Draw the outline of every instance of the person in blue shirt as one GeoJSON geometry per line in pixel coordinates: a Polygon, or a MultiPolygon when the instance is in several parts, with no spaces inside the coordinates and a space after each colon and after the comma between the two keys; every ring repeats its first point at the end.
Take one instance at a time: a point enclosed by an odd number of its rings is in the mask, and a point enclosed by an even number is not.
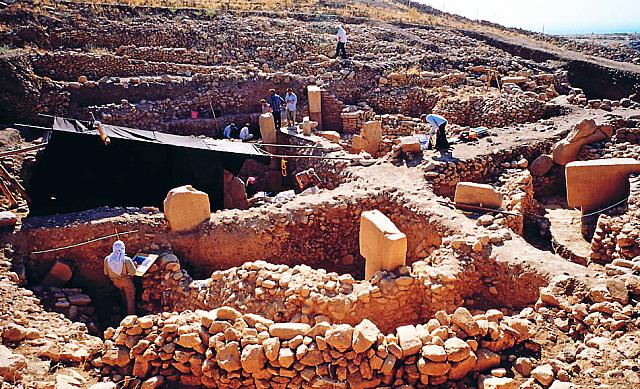
{"type": "MultiPolygon", "coordinates": [[[[448,122],[443,116],[435,114],[424,114],[420,117],[422,122],[430,125],[431,129],[429,133],[431,137],[436,136],[436,140],[435,145],[436,150],[443,151],[449,149],[450,145],[447,139],[446,134],[445,128],[448,122]]],[[[428,149],[431,149],[431,145],[432,143],[430,138],[429,146],[428,149]]]]}
{"type": "Polygon", "coordinates": [[[286,102],[282,97],[278,95],[274,89],[270,89],[270,96],[267,100],[272,110],[272,114],[274,119],[276,130],[279,130],[281,127],[281,118],[282,104],[286,102]]]}

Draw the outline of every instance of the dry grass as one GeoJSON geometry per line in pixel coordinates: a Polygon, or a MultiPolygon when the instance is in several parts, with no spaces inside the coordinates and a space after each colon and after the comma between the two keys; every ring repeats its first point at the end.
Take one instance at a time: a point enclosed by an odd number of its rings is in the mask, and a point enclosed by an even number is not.
{"type": "MultiPolygon", "coordinates": [[[[484,31],[512,37],[525,37],[521,34],[501,29],[491,26],[483,26],[472,21],[460,20],[443,16],[438,16],[423,12],[406,4],[392,0],[245,0],[69,0],[74,2],[94,5],[93,12],[99,16],[104,16],[104,11],[101,6],[105,4],[116,5],[124,4],[134,7],[145,7],[164,8],[175,14],[179,9],[191,9],[198,15],[213,17],[219,13],[227,11],[257,12],[261,11],[280,12],[297,12],[332,15],[344,17],[357,17],[388,22],[400,22],[442,27],[484,31]]],[[[34,0],[36,5],[55,7],[67,7],[56,0],[34,0]]]]}
{"type": "MultiPolygon", "coordinates": [[[[164,8],[174,13],[180,9],[195,9],[201,14],[213,16],[222,11],[274,11],[309,12],[347,17],[358,17],[386,21],[396,21],[441,26],[456,26],[458,22],[441,17],[428,14],[406,5],[388,0],[371,0],[367,1],[351,0],[342,1],[336,0],[70,0],[80,3],[85,3],[98,5],[107,4],[123,4],[135,7],[153,7],[164,8]]],[[[36,4],[43,6],[58,7],[63,6],[54,0],[36,0],[36,4]]],[[[95,7],[95,13],[101,14],[99,7],[95,7]]]]}

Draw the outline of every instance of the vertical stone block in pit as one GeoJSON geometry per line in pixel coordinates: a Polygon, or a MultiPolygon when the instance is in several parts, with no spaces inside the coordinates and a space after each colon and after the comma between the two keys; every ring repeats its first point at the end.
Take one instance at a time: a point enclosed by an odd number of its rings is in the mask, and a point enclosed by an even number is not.
{"type": "Polygon", "coordinates": [[[309,116],[311,120],[318,123],[317,128],[321,130],[323,129],[322,120],[322,110],[321,106],[322,94],[322,90],[319,86],[313,85],[308,85],[307,88],[309,107],[309,116]]]}
{"type": "Polygon", "coordinates": [[[406,235],[399,230],[392,221],[378,210],[362,212],[360,222],[359,241],[360,253],[365,259],[365,279],[370,279],[377,271],[382,270],[392,271],[398,267],[406,265],[407,240],[406,235]]]}
{"type": "Polygon", "coordinates": [[[259,124],[261,136],[264,143],[271,143],[273,144],[277,143],[277,137],[273,115],[270,113],[260,114],[259,120],[259,124]]]}

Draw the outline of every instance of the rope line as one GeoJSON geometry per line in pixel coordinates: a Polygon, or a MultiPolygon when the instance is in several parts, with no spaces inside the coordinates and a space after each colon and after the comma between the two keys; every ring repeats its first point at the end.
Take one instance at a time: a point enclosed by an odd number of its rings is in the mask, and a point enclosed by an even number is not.
{"type": "MultiPolygon", "coordinates": [[[[628,200],[631,196],[627,196],[627,197],[615,203],[600,210],[588,213],[580,216],[582,218],[589,217],[594,215],[599,214],[615,207],[623,203],[628,200]]],[[[535,214],[536,213],[528,212],[524,212],[529,215],[534,216],[541,218],[548,218],[547,216],[535,214]]],[[[553,218],[556,220],[562,219],[567,220],[571,219],[572,220],[578,218],[576,217],[568,218],[564,217],[566,218],[553,218]]],[[[567,209],[574,210],[580,212],[581,212],[581,210],[577,208],[569,208],[567,209]]]]}
{"type": "Polygon", "coordinates": [[[134,233],[139,232],[139,230],[133,230],[131,231],[121,232],[97,238],[87,241],[71,245],[45,250],[35,251],[30,254],[39,254],[53,252],[67,249],[77,247],[95,242],[113,237],[134,233]]]}
{"type": "Polygon", "coordinates": [[[590,214],[582,215],[582,217],[588,217],[597,214],[601,213],[609,209],[613,208],[622,203],[628,200],[630,196],[627,196],[627,197],[620,201],[616,203],[601,210],[589,213],[590,214]]]}

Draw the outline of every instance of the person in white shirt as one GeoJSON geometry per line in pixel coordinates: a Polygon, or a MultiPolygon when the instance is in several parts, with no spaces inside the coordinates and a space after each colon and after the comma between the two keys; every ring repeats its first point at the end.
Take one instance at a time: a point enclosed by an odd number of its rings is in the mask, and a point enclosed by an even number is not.
{"type": "Polygon", "coordinates": [[[337,38],[337,43],[335,55],[334,54],[333,58],[337,58],[337,57],[340,52],[342,59],[347,59],[347,55],[346,51],[345,46],[347,42],[347,33],[345,29],[340,25],[338,28],[336,36],[337,38]]]}
{"type": "Polygon", "coordinates": [[[253,134],[250,133],[249,128],[249,123],[246,123],[244,127],[240,130],[240,132],[239,136],[242,141],[245,142],[249,140],[253,139],[253,134]]]}
{"type": "Polygon", "coordinates": [[[287,125],[290,127],[295,125],[296,116],[297,102],[297,95],[293,91],[291,87],[289,87],[285,96],[286,107],[287,115],[287,125]]]}
{"type": "MultiPolygon", "coordinates": [[[[446,133],[445,128],[448,122],[443,116],[435,114],[422,114],[421,117],[421,121],[430,125],[431,129],[429,132],[431,138],[436,134],[435,148],[438,150],[446,150],[450,148],[450,146],[446,137],[446,133]]],[[[431,149],[431,145],[432,143],[430,138],[429,149],[431,149]]]]}

